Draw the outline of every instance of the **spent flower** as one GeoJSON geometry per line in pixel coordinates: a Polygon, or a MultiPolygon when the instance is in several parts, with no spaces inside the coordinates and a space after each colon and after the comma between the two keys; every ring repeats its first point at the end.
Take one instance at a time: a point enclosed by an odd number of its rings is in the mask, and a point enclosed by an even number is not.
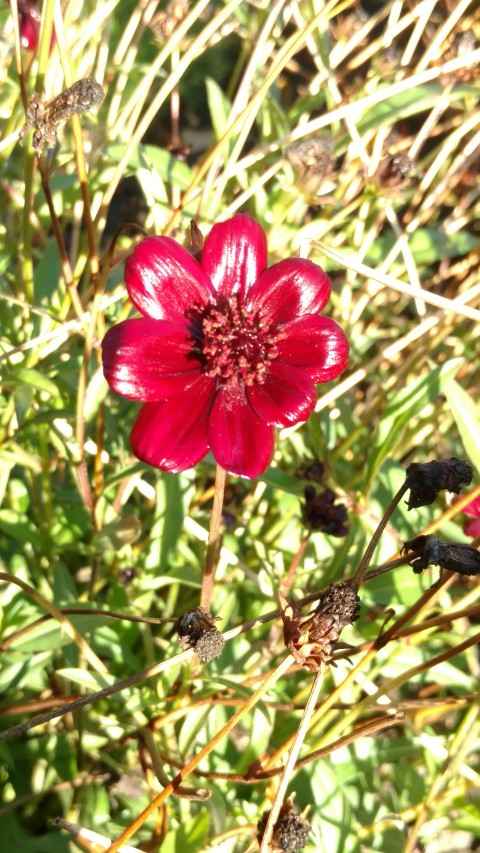
{"type": "Polygon", "coordinates": [[[288,258],[267,268],[267,246],[265,232],[255,220],[240,213],[231,219],[213,226],[204,243],[199,262],[170,237],[148,237],[141,241],[125,264],[125,279],[129,296],[143,317],[125,320],[109,330],[103,342],[103,370],[108,383],[118,394],[143,403],[131,435],[132,449],[138,458],[165,471],[178,472],[193,466],[211,450],[217,463],[231,473],[252,478],[266,471],[274,451],[275,427],[289,427],[308,418],[316,403],[315,384],[336,379],[347,366],[349,347],[344,333],[333,320],[319,314],[328,300],[332,285],[321,267],[306,259],[288,258]]]}
{"type": "Polygon", "coordinates": [[[406,484],[410,490],[410,496],[407,506],[408,510],[432,504],[436,499],[439,491],[445,490],[458,494],[466,486],[470,485],[473,475],[473,470],[470,464],[452,457],[446,460],[435,460],[425,463],[411,463],[406,470],[406,484]]]}

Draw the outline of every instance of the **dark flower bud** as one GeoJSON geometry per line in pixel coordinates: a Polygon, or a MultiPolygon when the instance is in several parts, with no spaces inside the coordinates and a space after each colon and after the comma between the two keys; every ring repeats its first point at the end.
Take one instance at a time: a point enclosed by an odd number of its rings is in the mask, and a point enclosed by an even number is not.
{"type": "Polygon", "coordinates": [[[435,460],[425,463],[411,463],[406,470],[406,483],[410,491],[410,497],[407,504],[408,510],[432,504],[435,500],[439,491],[444,490],[458,494],[463,488],[471,483],[473,476],[473,470],[470,464],[452,457],[451,459],[440,461],[435,460]]]}
{"type": "Polygon", "coordinates": [[[444,569],[464,575],[473,575],[480,574],[480,552],[469,544],[444,542],[430,535],[422,535],[405,542],[401,553],[406,556],[415,573],[419,574],[431,564],[437,565],[444,569]]]}
{"type": "Polygon", "coordinates": [[[346,536],[348,531],[347,523],[348,519],[346,508],[343,504],[335,504],[337,496],[334,491],[328,488],[318,493],[318,495],[313,485],[306,485],[304,491],[306,502],[302,506],[302,518],[305,525],[313,531],[321,531],[333,536],[339,537],[346,536]]]}
{"type": "Polygon", "coordinates": [[[214,624],[220,617],[213,617],[200,607],[188,611],[180,617],[176,624],[176,630],[178,634],[180,645],[184,648],[193,648],[200,661],[206,663],[220,656],[226,642],[222,635],[216,628],[214,624]]]}
{"type": "Polygon", "coordinates": [[[304,475],[305,479],[314,481],[322,485],[324,479],[325,471],[325,466],[320,462],[316,462],[307,466],[305,470],[304,475]]]}
{"type": "MultiPolygon", "coordinates": [[[[307,842],[309,833],[311,832],[311,824],[297,813],[291,801],[288,800],[282,805],[278,819],[275,824],[272,839],[272,850],[277,851],[284,851],[284,853],[296,853],[304,848],[307,842]]],[[[260,845],[270,812],[266,810],[258,823],[257,828],[257,838],[260,845]]]]}
{"type": "Polygon", "coordinates": [[[119,573],[119,577],[122,583],[128,584],[129,583],[136,578],[137,574],[137,570],[133,567],[127,567],[121,569],[119,573]]]}

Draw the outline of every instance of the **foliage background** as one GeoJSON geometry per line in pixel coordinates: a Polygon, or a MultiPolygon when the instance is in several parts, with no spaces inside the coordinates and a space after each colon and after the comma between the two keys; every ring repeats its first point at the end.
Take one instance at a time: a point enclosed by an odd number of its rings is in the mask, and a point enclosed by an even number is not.
{"type": "MultiPolygon", "coordinates": [[[[57,816],[115,839],[184,763],[209,741],[285,653],[278,617],[232,638],[219,659],[206,667],[175,661],[179,647],[169,620],[197,605],[214,487],[211,459],[177,477],[149,469],[132,457],[128,442],[136,406],[109,393],[100,368],[99,347],[106,327],[131,313],[122,278],[123,262],[142,228],[185,240],[193,216],[203,231],[240,209],[257,217],[267,232],[272,262],[301,251],[326,267],[334,285],[329,311],[345,330],[352,345],[351,365],[340,381],[320,388],[317,411],[306,425],[280,435],[273,466],[257,482],[230,480],[213,609],[223,631],[272,611],[281,588],[297,598],[351,575],[411,460],[467,456],[479,472],[479,323],[460,312],[479,303],[479,15],[476,2],[437,0],[360,5],[353,2],[206,2],[164,5],[149,1],[43,2],[41,42],[28,51],[19,40],[27,3],[1,7],[0,188],[2,207],[0,258],[0,513],[1,623],[0,720],[5,729],[66,701],[119,681],[166,660],[162,673],[1,743],[0,835],[5,850],[45,853],[84,849],[80,841],[51,825],[57,816]],[[102,82],[107,97],[97,114],[74,118],[59,131],[57,145],[37,158],[30,145],[17,145],[27,97],[34,89],[52,96],[85,75],[102,82]],[[318,462],[349,509],[350,531],[344,541],[318,533],[310,538],[295,570],[288,573],[305,537],[299,508],[308,466],[318,462]],[[316,168],[294,165],[296,141],[320,134],[323,153],[316,168]],[[449,301],[442,307],[424,302],[419,287],[449,301]],[[106,610],[154,620],[134,622],[105,615],[106,610]],[[389,274],[397,290],[378,279],[389,274]]],[[[318,711],[306,737],[304,754],[340,741],[332,752],[296,771],[289,784],[300,810],[310,804],[312,851],[473,851],[480,832],[478,797],[478,583],[454,577],[419,601],[437,575],[416,576],[404,566],[371,581],[361,590],[362,617],[343,637],[357,647],[353,665],[343,660],[325,678],[318,711]],[[367,651],[386,618],[387,607],[394,622],[409,610],[409,633],[398,633],[374,653],[367,651]],[[360,728],[389,713],[397,715],[393,725],[376,733],[360,728]]],[[[253,844],[256,822],[273,801],[277,779],[249,782],[239,776],[266,753],[281,765],[312,685],[312,674],[298,668],[280,680],[201,765],[202,777],[187,780],[212,792],[205,802],[172,796],[131,840],[142,850],[241,852],[253,844]]],[[[466,542],[460,513],[445,502],[410,513],[400,504],[374,556],[377,565],[397,553],[402,543],[431,525],[443,538],[466,542]]]]}

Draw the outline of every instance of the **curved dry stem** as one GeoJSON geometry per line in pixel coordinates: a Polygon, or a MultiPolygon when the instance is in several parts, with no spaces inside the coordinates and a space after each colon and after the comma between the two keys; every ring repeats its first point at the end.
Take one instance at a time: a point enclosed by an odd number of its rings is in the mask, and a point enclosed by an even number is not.
{"type": "Polygon", "coordinates": [[[316,675],[299,725],[290,749],[268,818],[260,846],[260,853],[269,853],[275,824],[286,796],[286,792],[296,765],[297,759],[308,729],[323,682],[324,674],[323,668],[316,675]]]}
{"type": "Polygon", "coordinates": [[[150,803],[113,843],[108,849],[107,853],[117,853],[123,844],[131,838],[133,834],[141,828],[150,815],[154,813],[170,794],[174,793],[176,789],[193,771],[198,765],[212,750],[221,739],[230,732],[240,719],[254,707],[264,694],[289,668],[293,661],[293,657],[289,654],[276,669],[266,677],[260,686],[241,707],[198,754],[185,765],[168,786],[156,797],[150,803]]]}
{"type": "Polygon", "coordinates": [[[52,617],[58,621],[64,631],[75,643],[80,651],[98,674],[104,674],[108,672],[107,668],[76,629],[71,622],[62,612],[62,611],[35,589],[20,579],[5,572],[0,572],[0,580],[15,584],[25,591],[40,607],[48,612],[52,617]]]}

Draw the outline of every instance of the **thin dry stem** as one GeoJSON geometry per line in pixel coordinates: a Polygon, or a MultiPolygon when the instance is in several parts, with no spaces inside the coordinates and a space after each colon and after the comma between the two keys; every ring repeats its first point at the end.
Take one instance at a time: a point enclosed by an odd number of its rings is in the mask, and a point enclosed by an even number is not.
{"type": "Polygon", "coordinates": [[[107,853],[117,853],[124,842],[129,840],[136,831],[141,828],[150,815],[154,813],[170,794],[174,793],[175,789],[189,776],[198,765],[212,750],[221,739],[230,732],[243,716],[253,708],[264,694],[289,668],[293,661],[293,657],[289,654],[276,669],[266,677],[260,686],[249,698],[240,709],[234,713],[230,719],[198,754],[185,765],[172,781],[141,813],[124,831],[108,849],[107,853]]]}

